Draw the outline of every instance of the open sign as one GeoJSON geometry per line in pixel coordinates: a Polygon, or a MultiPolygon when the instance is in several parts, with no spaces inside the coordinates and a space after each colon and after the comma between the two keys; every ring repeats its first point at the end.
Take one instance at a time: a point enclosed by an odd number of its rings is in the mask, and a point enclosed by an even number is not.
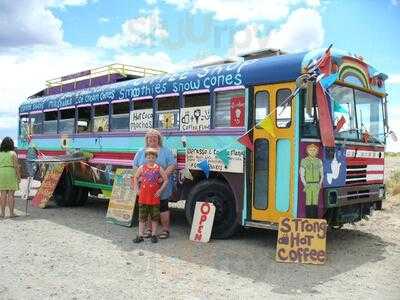
{"type": "Polygon", "coordinates": [[[214,220],[215,212],[215,207],[212,203],[204,202],[197,202],[195,208],[191,231],[190,236],[190,240],[197,242],[201,242],[206,243],[209,241],[211,233],[214,220]]]}

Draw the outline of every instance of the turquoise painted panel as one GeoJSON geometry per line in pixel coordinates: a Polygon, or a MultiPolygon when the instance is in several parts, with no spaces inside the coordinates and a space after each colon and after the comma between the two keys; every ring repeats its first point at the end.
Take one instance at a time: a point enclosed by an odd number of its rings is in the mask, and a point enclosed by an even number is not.
{"type": "Polygon", "coordinates": [[[276,209],[281,212],[287,212],[289,208],[290,194],[290,169],[291,145],[289,139],[279,139],[277,142],[277,152],[276,177],[276,209]]]}
{"type": "Polygon", "coordinates": [[[294,127],[295,131],[294,144],[295,149],[294,154],[295,152],[294,159],[294,175],[293,173],[294,178],[293,199],[292,213],[292,217],[297,217],[298,213],[297,214],[298,208],[298,193],[299,187],[298,183],[299,175],[299,144],[300,138],[299,138],[300,108],[300,97],[298,94],[295,99],[296,99],[295,104],[295,118],[294,127]]]}
{"type": "MultiPolygon", "coordinates": [[[[87,137],[71,138],[69,140],[69,148],[74,149],[78,148],[82,150],[95,152],[99,151],[106,152],[132,152],[136,151],[144,146],[144,136],[134,137],[107,137],[105,136],[100,138],[87,137]]],[[[244,146],[237,141],[237,136],[186,136],[186,144],[188,148],[207,148],[219,150],[226,148],[230,149],[245,150],[244,146]]],[[[46,150],[61,150],[61,142],[59,138],[48,138],[44,139],[34,139],[33,142],[39,149],[46,150]]],[[[164,138],[164,145],[171,149],[176,149],[180,152],[184,152],[181,136],[169,136],[164,138]]]]}

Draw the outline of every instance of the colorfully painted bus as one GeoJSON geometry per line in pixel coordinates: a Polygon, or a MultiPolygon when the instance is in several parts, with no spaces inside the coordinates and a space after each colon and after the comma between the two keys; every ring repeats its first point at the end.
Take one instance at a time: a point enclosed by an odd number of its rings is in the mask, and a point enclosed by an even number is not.
{"type": "Polygon", "coordinates": [[[192,220],[195,203],[199,201],[210,201],[216,206],[213,236],[219,238],[229,237],[241,226],[265,228],[275,228],[281,217],[298,217],[325,218],[332,227],[358,221],[380,208],[385,195],[384,176],[384,151],[386,135],[388,131],[384,82],[387,76],[366,63],[362,58],[339,50],[316,50],[305,53],[287,54],[272,49],[243,56],[241,61],[204,66],[173,74],[157,74],[140,78],[122,77],[112,83],[91,86],[76,76],[69,92],[63,89],[62,82],[29,98],[19,108],[20,121],[18,154],[20,159],[25,159],[30,140],[44,156],[64,155],[67,148],[91,153],[87,164],[71,164],[66,168],[53,196],[58,205],[83,205],[89,192],[111,191],[115,168],[131,168],[134,155],[144,144],[144,134],[150,128],[158,128],[164,137],[164,144],[177,154],[177,169],[174,179],[175,185],[174,200],[185,200],[186,219],[192,220]]]}

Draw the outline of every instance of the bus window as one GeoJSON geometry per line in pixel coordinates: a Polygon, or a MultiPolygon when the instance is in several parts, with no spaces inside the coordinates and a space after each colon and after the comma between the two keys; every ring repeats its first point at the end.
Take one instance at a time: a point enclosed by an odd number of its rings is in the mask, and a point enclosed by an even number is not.
{"type": "Polygon", "coordinates": [[[52,111],[48,111],[44,113],[43,132],[44,133],[57,133],[57,127],[58,111],[56,110],[52,111]]]}
{"type": "Polygon", "coordinates": [[[29,117],[26,113],[26,115],[20,115],[19,130],[19,136],[24,137],[26,137],[31,134],[29,126],[29,117]]]}
{"type": "Polygon", "coordinates": [[[276,98],[276,126],[279,128],[288,128],[291,126],[292,98],[288,99],[291,93],[290,89],[281,89],[277,91],[276,98]]]}
{"type": "Polygon", "coordinates": [[[59,133],[74,133],[75,127],[75,108],[71,109],[66,109],[60,110],[59,130],[59,133]]]}
{"type": "Polygon", "coordinates": [[[302,93],[301,100],[302,98],[303,112],[302,134],[305,137],[314,138],[318,138],[319,136],[319,130],[318,121],[319,119],[318,115],[318,111],[314,102],[312,104],[309,112],[307,112],[306,95],[306,93],[302,93]]]}
{"type": "Polygon", "coordinates": [[[269,113],[270,112],[269,103],[269,94],[265,91],[260,91],[256,93],[255,102],[255,122],[256,124],[263,120],[269,113]]]}
{"type": "Polygon", "coordinates": [[[125,101],[123,102],[113,103],[112,105],[111,126],[111,130],[114,131],[125,131],[129,130],[129,105],[130,105],[129,101],[125,101]]]}
{"type": "Polygon", "coordinates": [[[177,129],[179,125],[179,99],[178,95],[173,97],[165,97],[157,99],[157,107],[156,116],[157,128],[162,129],[177,129]]]}
{"type": "Polygon", "coordinates": [[[95,104],[94,109],[93,132],[108,132],[109,130],[109,104],[102,104],[100,105],[96,105],[95,104]]]}
{"type": "Polygon", "coordinates": [[[130,114],[130,131],[140,131],[147,130],[153,127],[153,99],[144,99],[140,100],[134,100],[132,103],[132,110],[130,114]]]}
{"type": "Polygon", "coordinates": [[[215,127],[239,127],[244,126],[244,89],[239,90],[219,92],[216,93],[215,104],[215,115],[214,117],[215,127]],[[237,106],[238,109],[232,114],[231,109],[232,111],[233,106],[237,106]],[[235,120],[240,120],[238,125],[235,120]],[[238,105],[234,104],[237,102],[238,105]]]}
{"type": "Polygon", "coordinates": [[[89,132],[90,132],[91,118],[91,106],[86,106],[84,107],[78,107],[78,112],[77,131],[78,133],[89,132]]]}
{"type": "Polygon", "coordinates": [[[268,206],[268,175],[269,169],[268,170],[269,151],[268,153],[269,144],[268,140],[264,139],[257,139],[254,143],[254,205],[255,209],[266,209],[268,206]]]}
{"type": "Polygon", "coordinates": [[[42,134],[43,132],[43,117],[44,117],[43,113],[36,113],[30,115],[30,124],[32,132],[32,134],[42,134]]]}
{"type": "Polygon", "coordinates": [[[180,117],[180,130],[185,131],[193,131],[210,130],[210,116],[209,93],[203,93],[201,94],[184,95],[184,101],[183,108],[181,108],[180,117]]]}

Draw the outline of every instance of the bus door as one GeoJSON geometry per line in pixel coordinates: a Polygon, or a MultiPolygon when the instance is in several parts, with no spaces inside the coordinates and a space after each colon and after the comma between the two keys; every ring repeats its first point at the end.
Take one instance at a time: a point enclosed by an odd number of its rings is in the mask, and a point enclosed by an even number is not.
{"type": "Polygon", "coordinates": [[[251,221],[263,221],[277,223],[280,217],[286,216],[291,217],[291,213],[293,205],[294,177],[294,127],[295,105],[293,104],[294,98],[284,104],[284,100],[295,90],[295,83],[282,83],[254,87],[254,108],[253,108],[255,124],[263,120],[265,116],[271,113],[270,117],[273,122],[273,130],[266,130],[260,126],[256,126],[253,133],[254,148],[252,162],[252,190],[251,221]]]}

